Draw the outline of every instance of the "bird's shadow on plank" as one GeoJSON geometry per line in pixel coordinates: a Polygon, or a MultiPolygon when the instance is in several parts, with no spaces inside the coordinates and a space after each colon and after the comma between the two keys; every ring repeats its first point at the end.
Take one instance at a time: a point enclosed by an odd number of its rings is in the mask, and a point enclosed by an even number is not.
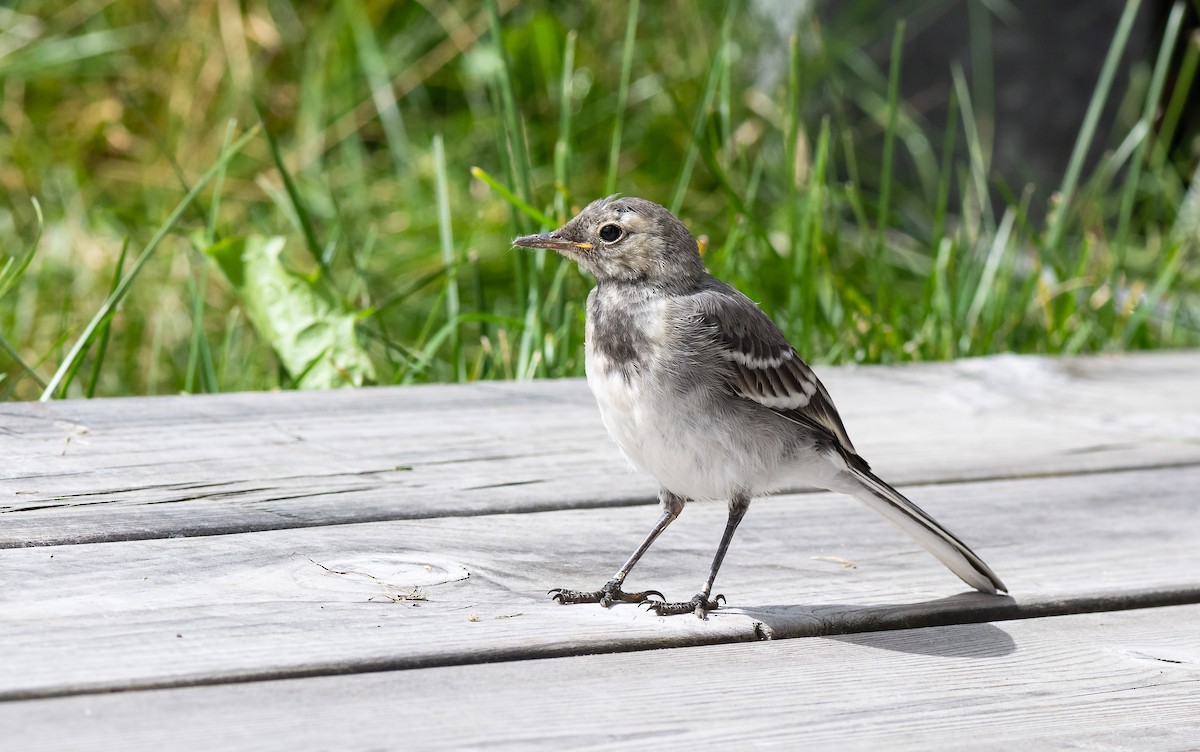
{"type": "Polygon", "coordinates": [[[859,604],[759,605],[730,609],[753,619],[760,624],[756,629],[764,638],[827,637],[844,642],[893,651],[947,657],[980,658],[1005,656],[1016,651],[1016,643],[1002,628],[986,622],[1006,620],[1021,616],[1016,602],[1008,596],[994,596],[971,592],[918,603],[863,605],[859,604]]]}
{"type": "Polygon", "coordinates": [[[942,657],[963,658],[991,658],[1007,656],[1015,652],[1017,647],[1012,637],[998,626],[989,623],[956,625],[952,627],[835,636],[830,638],[836,641],[889,651],[942,657]]]}

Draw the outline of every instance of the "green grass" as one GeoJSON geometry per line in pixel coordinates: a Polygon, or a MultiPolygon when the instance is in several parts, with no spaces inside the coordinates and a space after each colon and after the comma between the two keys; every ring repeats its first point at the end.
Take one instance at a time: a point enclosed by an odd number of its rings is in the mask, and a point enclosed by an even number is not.
{"type": "Polygon", "coordinates": [[[582,304],[590,281],[554,254],[510,250],[511,237],[559,224],[589,200],[619,190],[673,207],[704,243],[708,267],[760,302],[812,362],[898,362],[1009,352],[1071,353],[1200,346],[1200,176],[1196,133],[1171,152],[1188,98],[1197,96],[1200,38],[1180,26],[1185,0],[1168,17],[1163,50],[1134,70],[1128,91],[1113,88],[1136,0],[1129,0],[1062,183],[1054,195],[998,184],[992,172],[991,14],[1008,6],[975,2],[970,12],[971,74],[947,69],[952,98],[947,122],[932,122],[898,94],[898,64],[882,67],[862,50],[881,49],[899,62],[905,42],[949,2],[854,3],[823,25],[808,17],[780,34],[747,3],[683,2],[608,4],[336,1],[321,8],[288,0],[202,1],[176,4],[80,2],[21,3],[0,13],[0,394],[11,399],[271,389],[322,385],[568,376],[582,373],[582,304]],[[1100,108],[1114,98],[1125,115],[1110,134],[1098,130],[1100,108]],[[1096,169],[1085,173],[1083,157],[1096,141],[1110,148],[1096,169]],[[285,268],[257,256],[283,242],[285,268]]]}

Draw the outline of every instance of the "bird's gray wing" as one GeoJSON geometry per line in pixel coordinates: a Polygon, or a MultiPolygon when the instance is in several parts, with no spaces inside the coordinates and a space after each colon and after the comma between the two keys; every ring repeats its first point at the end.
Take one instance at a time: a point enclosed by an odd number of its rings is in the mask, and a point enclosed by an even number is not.
{"type": "Polygon", "coordinates": [[[854,489],[843,488],[905,531],[972,587],[990,593],[1008,590],[998,576],[964,543],[889,484],[871,472],[868,464],[856,452],[826,389],[766,314],[745,296],[723,283],[713,283],[695,296],[694,315],[698,318],[701,346],[708,354],[731,364],[724,372],[731,391],[827,438],[847,461],[847,475],[858,482],[854,489]]]}
{"type": "Polygon", "coordinates": [[[728,374],[728,385],[735,394],[754,401],[799,424],[826,434],[862,464],[828,392],[812,370],[802,359],[771,319],[747,297],[722,283],[720,288],[703,292],[696,297],[697,316],[709,339],[707,344],[715,348],[721,358],[731,364],[728,374]]]}

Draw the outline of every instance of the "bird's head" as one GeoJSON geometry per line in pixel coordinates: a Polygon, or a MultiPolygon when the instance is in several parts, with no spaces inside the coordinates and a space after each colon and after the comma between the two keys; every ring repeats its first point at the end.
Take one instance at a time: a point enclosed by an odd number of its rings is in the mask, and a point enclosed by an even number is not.
{"type": "Polygon", "coordinates": [[[573,260],[600,281],[632,282],[661,287],[689,286],[705,274],[696,242],[684,224],[663,206],[641,198],[610,197],[592,202],[575,217],[553,232],[515,238],[511,244],[519,247],[552,249],[573,260]]]}

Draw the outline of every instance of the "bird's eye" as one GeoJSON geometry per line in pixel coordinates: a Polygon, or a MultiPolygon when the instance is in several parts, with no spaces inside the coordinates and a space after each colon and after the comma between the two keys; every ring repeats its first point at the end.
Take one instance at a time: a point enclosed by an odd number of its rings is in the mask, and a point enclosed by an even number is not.
{"type": "Polygon", "coordinates": [[[623,234],[623,233],[620,227],[614,224],[606,224],[600,229],[599,234],[600,238],[605,242],[610,243],[617,241],[623,234]]]}

